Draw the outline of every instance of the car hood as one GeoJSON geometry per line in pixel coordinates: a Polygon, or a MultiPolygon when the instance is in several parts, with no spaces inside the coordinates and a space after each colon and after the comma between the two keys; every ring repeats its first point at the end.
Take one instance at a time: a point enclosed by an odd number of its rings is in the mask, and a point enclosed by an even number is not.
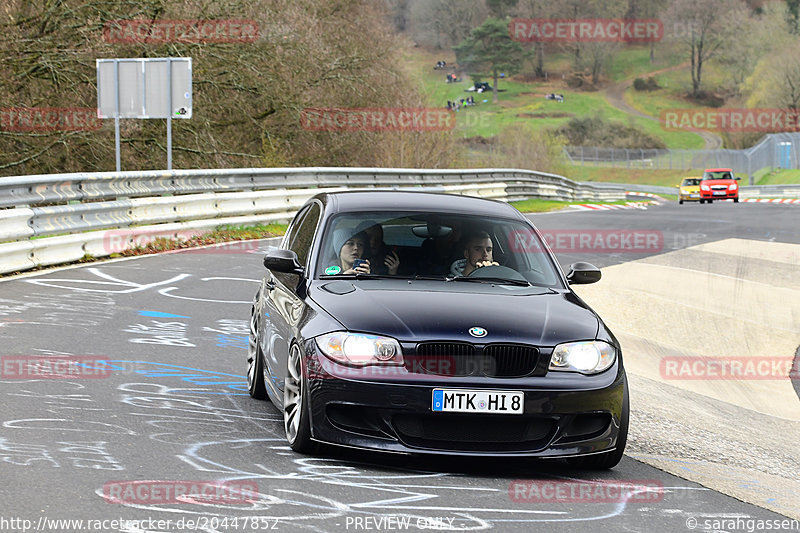
{"type": "Polygon", "coordinates": [[[681,192],[688,193],[695,193],[699,192],[700,188],[699,185],[694,185],[692,186],[681,186],[680,188],[681,192]]]}
{"type": "Polygon", "coordinates": [[[594,339],[598,333],[599,320],[592,310],[570,291],[559,291],[538,287],[517,287],[475,283],[434,281],[378,280],[334,281],[322,280],[313,284],[310,293],[311,298],[348,330],[391,336],[401,341],[439,340],[483,342],[513,342],[549,346],[568,341],[594,339]],[[468,334],[473,326],[487,330],[488,334],[479,341],[468,334]]]}

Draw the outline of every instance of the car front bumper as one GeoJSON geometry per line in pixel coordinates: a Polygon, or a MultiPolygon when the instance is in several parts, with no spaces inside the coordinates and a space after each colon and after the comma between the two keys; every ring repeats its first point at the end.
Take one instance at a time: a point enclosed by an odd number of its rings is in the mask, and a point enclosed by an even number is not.
{"type": "Polygon", "coordinates": [[[721,191],[725,194],[712,194],[716,191],[707,192],[703,191],[701,194],[701,198],[704,200],[716,200],[735,199],[739,199],[738,190],[733,192],[729,191],[721,191]]]}
{"type": "Polygon", "coordinates": [[[610,451],[615,448],[620,428],[625,390],[625,375],[619,358],[612,368],[597,376],[563,375],[506,379],[438,377],[418,374],[402,376],[402,372],[392,377],[343,377],[347,369],[326,359],[312,347],[306,351],[307,384],[312,438],[317,441],[342,446],[398,453],[499,456],[518,456],[552,458],[585,455],[610,451]],[[524,414],[444,413],[432,411],[433,388],[501,390],[524,392],[524,414]]]}

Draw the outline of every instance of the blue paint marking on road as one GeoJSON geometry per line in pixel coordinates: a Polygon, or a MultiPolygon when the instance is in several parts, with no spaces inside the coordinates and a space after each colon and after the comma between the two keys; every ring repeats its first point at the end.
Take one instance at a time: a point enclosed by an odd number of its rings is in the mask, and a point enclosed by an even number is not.
{"type": "MultiPolygon", "coordinates": [[[[191,384],[208,386],[215,385],[236,391],[247,391],[247,381],[241,375],[218,372],[167,364],[142,361],[118,360],[111,360],[106,363],[114,370],[138,374],[149,377],[174,377],[191,384]]],[[[225,392],[198,391],[186,390],[182,392],[202,394],[217,394],[248,395],[225,392]]]]}
{"type": "Polygon", "coordinates": [[[140,316],[158,318],[180,318],[189,319],[192,317],[180,315],[162,312],[152,311],[148,311],[140,310],[139,313],[140,316]]]}
{"type": "Polygon", "coordinates": [[[245,335],[218,334],[216,338],[217,340],[216,347],[229,347],[243,349],[247,350],[249,343],[249,337],[245,335]]]}

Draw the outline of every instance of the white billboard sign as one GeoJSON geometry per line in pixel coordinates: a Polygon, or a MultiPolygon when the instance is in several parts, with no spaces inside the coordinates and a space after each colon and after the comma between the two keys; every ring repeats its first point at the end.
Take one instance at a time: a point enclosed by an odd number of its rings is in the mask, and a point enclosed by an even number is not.
{"type": "Polygon", "coordinates": [[[191,118],[192,112],[192,58],[134,58],[130,59],[97,59],[98,118],[132,118],[136,119],[191,118]]]}

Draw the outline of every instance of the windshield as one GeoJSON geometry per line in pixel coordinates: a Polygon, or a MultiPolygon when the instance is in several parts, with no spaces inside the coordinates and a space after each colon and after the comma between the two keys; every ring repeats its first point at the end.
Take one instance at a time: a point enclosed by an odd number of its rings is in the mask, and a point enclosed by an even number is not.
{"type": "Polygon", "coordinates": [[[498,282],[505,280],[509,282],[561,288],[562,284],[554,263],[535,231],[524,222],[500,218],[483,218],[461,215],[397,212],[365,212],[341,214],[331,219],[325,227],[314,271],[317,276],[324,278],[348,275],[370,277],[380,276],[410,278],[456,279],[467,277],[498,282]],[[368,267],[356,268],[364,262],[368,262],[368,267]]]}
{"type": "Polygon", "coordinates": [[[704,180],[723,179],[734,179],[732,171],[728,170],[724,170],[720,171],[705,171],[703,178],[704,180]]]}
{"type": "Polygon", "coordinates": [[[683,180],[682,186],[695,186],[699,185],[701,179],[697,178],[688,178],[683,180]]]}

